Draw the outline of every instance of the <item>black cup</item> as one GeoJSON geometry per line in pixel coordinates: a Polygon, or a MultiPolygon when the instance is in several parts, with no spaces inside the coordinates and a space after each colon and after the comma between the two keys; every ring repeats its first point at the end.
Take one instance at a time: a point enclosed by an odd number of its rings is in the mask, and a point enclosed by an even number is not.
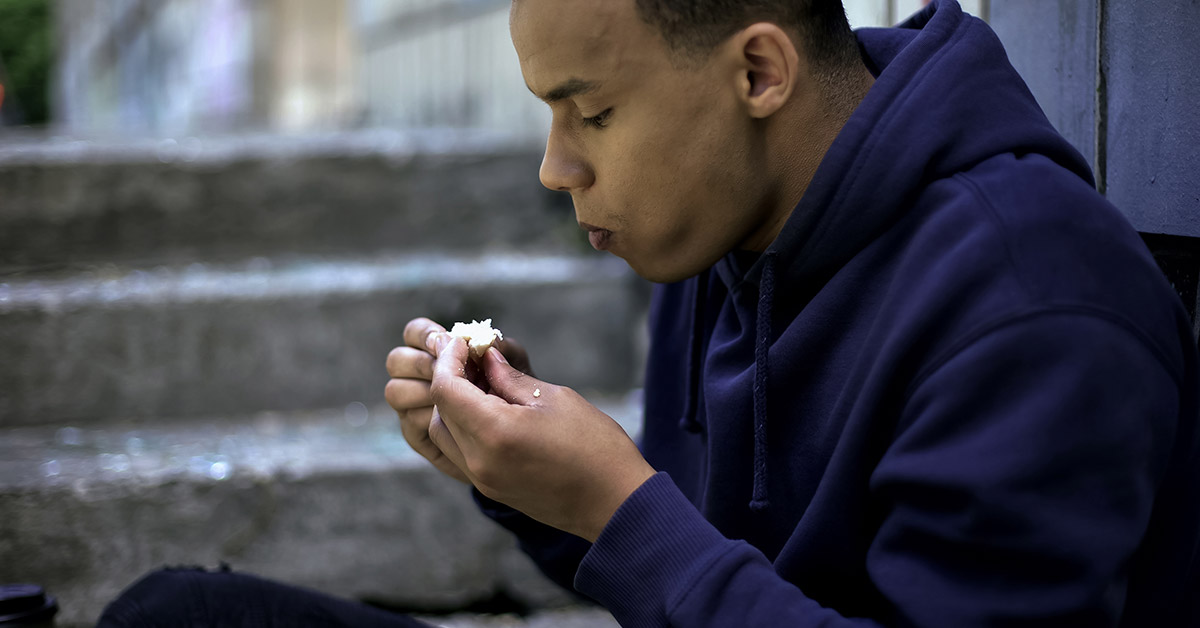
{"type": "Polygon", "coordinates": [[[46,595],[41,586],[29,584],[0,585],[0,627],[19,626],[26,628],[51,628],[54,624],[54,616],[58,610],[58,604],[54,597],[46,595]]]}

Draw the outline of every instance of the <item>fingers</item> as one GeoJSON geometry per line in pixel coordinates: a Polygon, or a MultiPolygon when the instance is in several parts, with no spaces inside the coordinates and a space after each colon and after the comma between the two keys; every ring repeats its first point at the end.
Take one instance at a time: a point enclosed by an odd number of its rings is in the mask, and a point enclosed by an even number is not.
{"type": "Polygon", "coordinates": [[[422,317],[411,320],[406,326],[404,332],[404,341],[407,346],[433,353],[433,348],[429,342],[430,335],[436,332],[446,332],[445,328],[437,323],[427,318],[422,317]]]}
{"type": "Polygon", "coordinates": [[[391,379],[385,387],[385,397],[390,406],[396,410],[402,435],[414,451],[429,461],[440,471],[462,482],[470,483],[466,476],[443,452],[430,436],[431,416],[435,413],[429,391],[430,385],[428,381],[412,379],[391,379]]]}
{"type": "Polygon", "coordinates": [[[427,381],[432,379],[434,359],[430,353],[424,350],[405,346],[393,348],[387,356],[386,365],[388,374],[394,378],[415,378],[427,381]]]}
{"type": "Polygon", "coordinates": [[[428,458],[426,447],[430,446],[428,432],[434,407],[417,408],[397,411],[400,423],[401,432],[407,442],[419,453],[428,458]]]}
{"type": "Polygon", "coordinates": [[[467,465],[465,457],[453,435],[435,407],[427,432],[430,441],[438,450],[444,461],[453,467],[469,484],[470,480],[465,472],[467,465]]]}
{"type": "Polygon", "coordinates": [[[444,418],[449,431],[461,447],[468,447],[474,442],[469,436],[487,425],[488,421],[508,405],[502,398],[490,395],[466,378],[469,353],[467,345],[462,339],[443,335],[438,337],[438,355],[430,388],[431,398],[444,418]]]}
{"type": "Polygon", "coordinates": [[[418,379],[390,379],[385,387],[385,398],[388,404],[398,412],[410,409],[432,406],[433,402],[430,393],[430,382],[418,379]]]}
{"type": "Polygon", "coordinates": [[[493,348],[488,351],[479,363],[492,393],[500,397],[510,404],[530,405],[551,391],[552,386],[518,370],[508,363],[499,351],[493,348]]]}
{"type": "Polygon", "coordinates": [[[486,398],[486,394],[467,379],[466,367],[470,365],[469,350],[465,342],[458,338],[440,338],[436,349],[438,356],[431,385],[431,395],[439,405],[435,406],[427,432],[431,441],[449,462],[466,475],[467,462],[457,439],[467,437],[462,428],[456,423],[447,424],[439,408],[448,408],[461,419],[465,416],[462,411],[472,412],[472,401],[479,402],[479,396],[486,398]]]}
{"type": "Polygon", "coordinates": [[[431,380],[430,394],[434,404],[454,415],[462,407],[478,403],[488,396],[469,380],[467,368],[469,359],[469,350],[467,344],[460,338],[442,335],[437,337],[438,346],[435,347],[437,355],[431,380]]]}
{"type": "Polygon", "coordinates": [[[496,343],[496,346],[512,366],[518,370],[524,373],[532,376],[536,376],[532,370],[528,354],[524,347],[519,343],[510,339],[505,339],[496,343]]]}
{"type": "Polygon", "coordinates": [[[453,461],[451,457],[447,456],[431,436],[432,417],[436,415],[433,406],[410,410],[398,411],[402,434],[413,450],[433,464],[438,470],[455,479],[465,483],[470,483],[469,479],[453,461]]]}
{"type": "MultiPolygon", "coordinates": [[[[436,356],[435,342],[437,333],[447,331],[443,326],[427,318],[422,317],[411,320],[406,326],[404,332],[405,347],[436,356]]],[[[495,345],[516,369],[526,374],[533,375],[528,354],[521,344],[510,339],[499,340],[495,345]]],[[[423,374],[425,367],[432,370],[432,364],[406,354],[401,346],[389,354],[388,362],[389,374],[394,368],[402,369],[411,362],[413,367],[421,369],[423,374]]],[[[417,376],[406,370],[400,370],[392,377],[410,377],[417,376]]],[[[425,379],[431,378],[423,375],[418,375],[425,379]]]]}
{"type": "Polygon", "coordinates": [[[412,379],[391,379],[384,390],[388,404],[396,410],[402,435],[414,451],[429,461],[440,471],[460,481],[470,483],[466,476],[443,452],[430,435],[431,418],[434,412],[429,392],[430,382],[412,379]]]}
{"type": "MultiPolygon", "coordinates": [[[[411,447],[441,472],[461,482],[470,484],[470,480],[464,472],[465,459],[452,435],[433,405],[431,390],[435,367],[435,340],[439,332],[445,332],[445,328],[428,318],[417,318],[407,324],[404,331],[404,346],[394,348],[388,355],[386,362],[387,371],[392,378],[386,385],[385,396],[389,405],[397,411],[402,434],[411,447]]],[[[465,379],[458,379],[456,385],[466,384],[471,388],[476,388],[465,379]]],[[[465,377],[465,362],[460,365],[459,373],[465,377]]],[[[459,344],[465,352],[465,344],[460,341],[459,344]]]]}

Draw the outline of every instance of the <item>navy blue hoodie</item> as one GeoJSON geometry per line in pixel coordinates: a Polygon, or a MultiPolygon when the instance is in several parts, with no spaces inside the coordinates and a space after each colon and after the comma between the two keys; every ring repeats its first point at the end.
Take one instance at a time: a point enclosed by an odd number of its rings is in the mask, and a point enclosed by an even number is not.
{"type": "Polygon", "coordinates": [[[739,627],[744,626],[1185,626],[1199,623],[1197,556],[1200,522],[1197,352],[1185,312],[1127,220],[1096,192],[1085,160],[1054,131],[984,22],[963,14],[955,2],[940,0],[896,29],[860,29],[862,52],[877,81],[826,154],[811,184],[775,242],[761,255],[733,252],[701,276],[657,288],[652,306],[642,453],[660,472],[628,498],[593,546],[485,501],[485,511],[511,529],[545,572],[606,605],[623,626],[739,627]]]}

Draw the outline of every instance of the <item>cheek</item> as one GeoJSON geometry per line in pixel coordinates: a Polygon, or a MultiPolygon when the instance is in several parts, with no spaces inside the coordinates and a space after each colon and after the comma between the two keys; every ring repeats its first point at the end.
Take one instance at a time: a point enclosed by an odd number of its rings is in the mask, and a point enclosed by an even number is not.
{"type": "Polygon", "coordinates": [[[735,213],[738,199],[744,198],[748,160],[748,149],[741,144],[742,137],[729,131],[728,127],[723,127],[713,124],[697,128],[680,139],[679,149],[668,169],[678,198],[689,207],[693,214],[692,219],[700,226],[709,227],[714,219],[735,213]]]}
{"type": "Polygon", "coordinates": [[[635,214],[631,217],[665,237],[672,234],[683,238],[682,231],[710,226],[714,212],[723,214],[743,186],[744,148],[732,144],[732,139],[711,128],[689,126],[685,128],[655,129],[639,137],[635,148],[623,155],[616,165],[614,173],[622,183],[618,187],[619,193],[635,214]]]}
{"type": "Polygon", "coordinates": [[[746,199],[749,147],[745,145],[750,130],[737,127],[735,112],[719,107],[703,107],[693,100],[680,107],[659,107],[634,121],[609,137],[612,157],[603,164],[596,162],[596,182],[605,181],[603,201],[619,226],[636,228],[630,235],[659,247],[683,245],[709,246],[708,240],[722,240],[730,234],[722,234],[730,218],[740,213],[737,206],[746,199]]]}

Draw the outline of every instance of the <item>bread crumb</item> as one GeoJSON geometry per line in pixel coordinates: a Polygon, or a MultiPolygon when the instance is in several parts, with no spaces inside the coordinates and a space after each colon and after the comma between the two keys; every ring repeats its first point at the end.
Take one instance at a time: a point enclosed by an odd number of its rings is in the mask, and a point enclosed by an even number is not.
{"type": "Polygon", "coordinates": [[[540,397],[540,388],[535,388],[533,395],[535,398],[540,397]]]}

